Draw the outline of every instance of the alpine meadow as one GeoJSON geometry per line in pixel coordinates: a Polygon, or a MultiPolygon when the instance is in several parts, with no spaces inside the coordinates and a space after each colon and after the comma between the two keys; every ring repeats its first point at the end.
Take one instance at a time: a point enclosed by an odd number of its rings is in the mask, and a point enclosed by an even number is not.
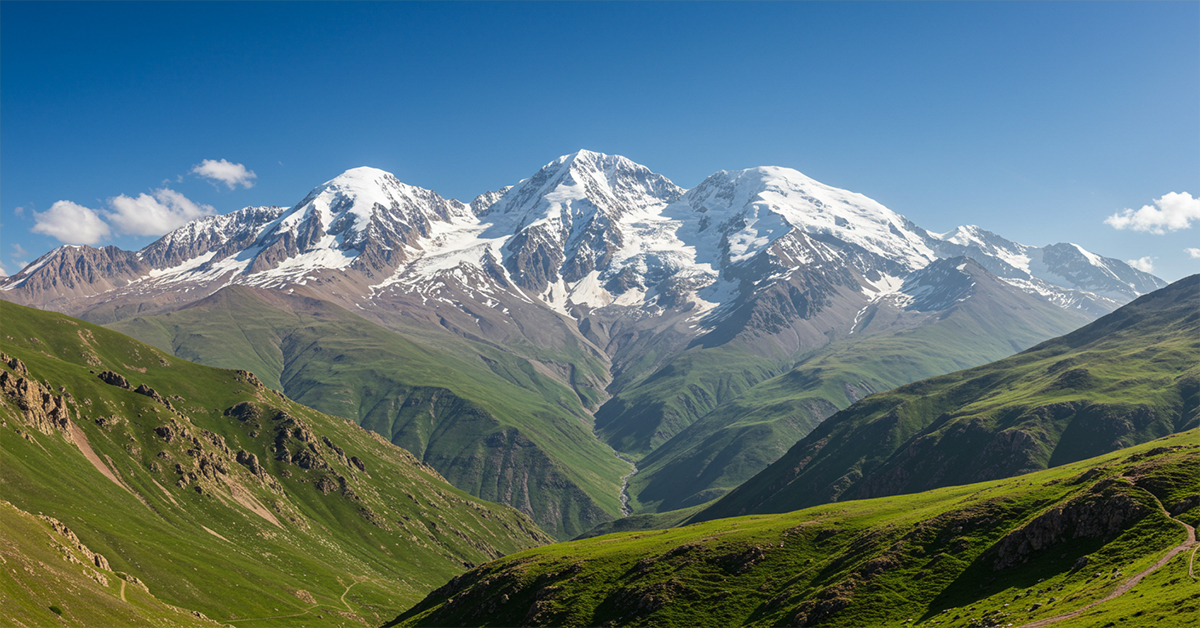
{"type": "Polygon", "coordinates": [[[1194,229],[1200,226],[1200,3],[618,3],[40,3],[0,0],[0,190],[0,625],[18,627],[308,626],[997,628],[1099,628],[1200,626],[1200,287],[1194,229]]]}

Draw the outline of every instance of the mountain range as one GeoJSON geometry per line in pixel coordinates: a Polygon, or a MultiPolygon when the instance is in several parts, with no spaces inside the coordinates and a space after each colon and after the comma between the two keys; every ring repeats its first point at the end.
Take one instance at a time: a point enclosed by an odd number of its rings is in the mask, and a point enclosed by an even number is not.
{"type": "Polygon", "coordinates": [[[689,191],[623,157],[581,151],[555,160],[517,184],[462,202],[402,182],[380,169],[356,168],[322,184],[292,207],[255,207],[194,221],[136,252],[109,247],[61,246],[0,283],[0,298],[113,326],[171,353],[218,365],[252,370],[267,383],[324,411],[367,425],[418,456],[466,491],[513,505],[563,539],[630,509],[652,511],[697,504],[719,497],[769,464],[825,418],[871,392],[995,360],[1063,333],[1165,284],[1156,277],[1070,244],[1030,247],[971,226],[934,234],[863,195],[827,186],[791,169],[772,167],[717,172],[689,191]],[[233,326],[212,325],[220,311],[233,326]]]}
{"type": "Polygon", "coordinates": [[[772,626],[1028,626],[1193,625],[1200,616],[1195,601],[1195,528],[1200,518],[1200,274],[1147,295],[1075,331],[999,361],[872,395],[831,416],[772,465],[711,505],[673,513],[628,517],[599,532],[628,531],[523,551],[459,575],[396,618],[389,626],[487,625],[772,626]]]}

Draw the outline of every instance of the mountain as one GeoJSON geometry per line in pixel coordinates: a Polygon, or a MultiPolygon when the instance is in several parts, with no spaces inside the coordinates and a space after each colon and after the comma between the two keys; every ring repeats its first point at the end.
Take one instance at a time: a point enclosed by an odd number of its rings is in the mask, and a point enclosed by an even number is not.
{"type": "Polygon", "coordinates": [[[349,418],[406,449],[457,486],[481,498],[510,504],[534,519],[543,529],[560,538],[571,538],[620,512],[618,480],[629,468],[593,437],[587,426],[588,416],[571,390],[504,352],[457,346],[452,337],[433,342],[416,342],[325,301],[269,290],[234,285],[174,312],[127,319],[111,325],[113,329],[145,340],[180,357],[215,366],[249,369],[296,401],[331,414],[349,418]]]}
{"type": "Polygon", "coordinates": [[[942,486],[1001,478],[1053,467],[1200,426],[1200,279],[1196,274],[1144,296],[1082,328],[997,362],[921,381],[869,397],[826,420],[770,466],[695,517],[702,520],[752,513],[782,512],[822,503],[916,492],[942,486]]]}
{"type": "Polygon", "coordinates": [[[65,621],[90,625],[195,625],[205,616],[224,622],[271,619],[317,625],[380,623],[455,574],[489,559],[551,541],[528,517],[508,507],[480,500],[454,487],[430,467],[369,431],[303,406],[264,386],[251,372],[216,369],[187,362],[92,323],[0,302],[0,484],[3,572],[4,616],[18,625],[49,625],[65,621]]]}
{"type": "Polygon", "coordinates": [[[1026,625],[1086,609],[1081,619],[1063,625],[1193,625],[1200,619],[1189,574],[1195,527],[1200,521],[1200,432],[1194,429],[1117,452],[1014,478],[906,495],[817,506],[789,513],[722,519],[667,530],[623,533],[531,549],[481,566],[451,580],[387,626],[495,625],[500,626],[993,626],[1026,625]]]}
{"type": "MultiPolygon", "coordinates": [[[[459,456],[428,459],[463,488],[519,507],[561,537],[621,513],[618,492],[629,467],[618,455],[636,461],[682,437],[653,461],[681,460],[678,446],[721,433],[698,462],[706,469],[679,492],[689,501],[718,494],[780,453],[777,443],[792,441],[825,416],[870,391],[992,360],[1078,326],[1162,282],[1149,275],[1068,244],[1034,249],[968,227],[937,236],[864,195],[827,186],[791,169],[772,167],[717,172],[689,191],[625,157],[582,151],[554,160],[523,181],[463,203],[399,181],[377,168],[355,168],[319,186],[290,208],[252,208],[188,224],[138,252],[77,247],[55,249],[0,285],[0,298],[114,325],[178,312],[234,285],[310,299],[339,307],[421,346],[445,348],[476,374],[480,364],[505,381],[499,398],[543,397],[530,419],[491,409],[481,431],[458,419],[475,416],[480,398],[446,387],[470,403],[423,424],[434,384],[413,370],[399,379],[343,350],[343,363],[328,365],[313,351],[296,350],[289,369],[335,379],[341,383],[303,397],[349,419],[371,422],[407,447],[428,447],[431,432],[492,434],[497,425],[515,427],[547,457],[534,482],[576,493],[555,525],[544,516],[557,508],[521,501],[522,491],[492,490],[450,468],[530,468],[524,463],[477,464],[525,443],[513,433],[459,456]],[[909,365],[890,375],[883,354],[859,353],[879,363],[823,373],[821,389],[847,388],[851,394],[812,397],[799,419],[786,408],[803,390],[772,384],[773,399],[755,397],[764,427],[731,432],[740,395],[868,338],[902,337],[964,310],[984,311],[985,294],[1009,298],[989,329],[1022,330],[1012,343],[998,343],[984,330],[986,350],[970,346],[960,336],[926,333],[931,345],[913,357],[890,352],[909,365]],[[995,277],[975,282],[955,269],[965,255],[995,277]],[[737,453],[760,447],[769,453],[748,461],[737,453]],[[725,408],[685,436],[680,435],[719,408],[725,408]],[[375,375],[387,383],[372,389],[375,375]]],[[[241,341],[216,351],[196,349],[187,326],[156,322],[122,327],[140,338],[210,363],[255,370],[268,382],[284,370],[279,330],[246,330],[257,347],[241,341]]],[[[630,480],[635,491],[651,482],[650,473],[630,480]]],[[[210,333],[213,327],[194,315],[190,322],[210,333]]]]}
{"type": "Polygon", "coordinates": [[[1075,244],[1061,243],[1039,248],[1013,242],[975,226],[961,226],[946,234],[929,234],[937,240],[932,245],[940,256],[966,255],[978,260],[992,272],[1023,289],[1041,294],[1060,306],[1080,309],[1099,316],[1138,296],[1165,286],[1164,282],[1119,260],[1101,257],[1075,244]]]}
{"type": "Polygon", "coordinates": [[[844,339],[833,342],[787,372],[759,383],[709,412],[638,461],[639,472],[631,479],[630,493],[639,510],[673,510],[707,502],[742,484],[784,454],[790,446],[833,414],[867,395],[921,379],[990,362],[1031,346],[1046,337],[1068,333],[1086,319],[1063,319],[1061,310],[1007,284],[970,258],[941,259],[908,276],[898,294],[908,301],[903,313],[932,319],[892,333],[864,333],[881,313],[870,305],[856,316],[860,328],[844,339]]]}

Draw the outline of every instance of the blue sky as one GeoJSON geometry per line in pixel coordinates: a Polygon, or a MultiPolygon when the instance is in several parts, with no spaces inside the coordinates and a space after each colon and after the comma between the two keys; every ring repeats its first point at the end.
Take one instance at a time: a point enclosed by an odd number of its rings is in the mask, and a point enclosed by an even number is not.
{"type": "Polygon", "coordinates": [[[933,232],[973,223],[1028,245],[1072,241],[1104,256],[1146,260],[1169,281],[1200,270],[1185,249],[1200,248],[1188,198],[1200,195],[1200,2],[588,3],[30,3],[2,2],[0,6],[0,265],[10,274],[59,243],[62,230],[30,231],[62,200],[105,219],[95,243],[140,249],[175,215],[265,204],[294,205],[312,188],[353,166],[370,165],[390,171],[403,181],[464,200],[530,176],[544,163],[581,148],[624,155],[689,188],[717,170],[769,165],[793,167],[824,183],[866,194],[933,232]],[[193,172],[207,159],[241,165],[256,177],[229,185],[193,172]],[[1104,219],[1146,206],[1140,218],[1118,229],[1104,219]],[[156,207],[168,212],[157,221],[138,214],[156,207]]]}

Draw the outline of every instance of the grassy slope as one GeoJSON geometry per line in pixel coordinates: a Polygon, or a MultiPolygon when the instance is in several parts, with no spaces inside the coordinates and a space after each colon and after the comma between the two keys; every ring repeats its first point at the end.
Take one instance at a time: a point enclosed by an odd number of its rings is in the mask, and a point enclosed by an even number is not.
{"type": "Polygon", "coordinates": [[[1007,476],[1070,462],[1196,426],[1200,386],[1200,276],[1193,276],[1142,298],[1081,329],[992,364],[926,380],[867,398],[831,418],[793,447],[785,456],[698,516],[709,519],[754,512],[781,512],[833,500],[912,492],[940,486],[1007,476]]]}
{"type": "Polygon", "coordinates": [[[111,326],[185,358],[207,364],[251,370],[298,401],[328,413],[351,418],[416,454],[461,488],[478,496],[516,506],[533,516],[544,529],[567,539],[618,513],[620,480],[629,468],[593,437],[586,423],[587,415],[572,391],[536,371],[528,361],[482,347],[487,363],[474,354],[464,356],[455,343],[419,344],[335,306],[318,300],[259,293],[248,288],[230,287],[193,306],[169,314],[135,318],[111,326]]]}
{"type": "MultiPolygon", "coordinates": [[[[248,620],[299,614],[310,625],[332,625],[346,620],[376,622],[470,565],[549,540],[527,517],[505,506],[483,502],[455,488],[403,450],[346,421],[313,411],[261,386],[252,375],[206,367],[172,357],[115,332],[68,317],[0,302],[0,349],[14,360],[0,366],[6,394],[0,394],[0,497],[26,512],[52,515],[74,531],[86,546],[106,557],[112,569],[138,577],[159,600],[243,625],[294,625],[296,619],[248,620]],[[95,374],[108,370],[154,389],[171,407],[146,395],[102,382],[95,374]],[[48,422],[41,412],[58,399],[69,421],[48,422]],[[122,484],[103,475],[83,454],[85,439],[97,461],[122,484]],[[261,469],[256,473],[247,455],[254,454],[261,469]]],[[[25,599],[20,587],[36,589],[42,576],[36,573],[14,586],[23,606],[39,606],[37,596],[25,599]]]]}
{"type": "Polygon", "coordinates": [[[147,627],[201,626],[210,627],[214,625],[188,612],[164,603],[140,587],[127,582],[110,570],[95,566],[74,541],[54,529],[50,523],[21,510],[6,502],[0,502],[0,562],[5,568],[0,570],[0,597],[4,602],[0,616],[11,626],[61,625],[147,627]]]}
{"type": "MultiPolygon", "coordinates": [[[[1072,330],[1085,321],[998,284],[996,279],[988,277],[979,281],[979,289],[972,301],[954,306],[923,326],[898,332],[842,339],[804,359],[789,372],[756,385],[708,413],[638,462],[639,471],[630,481],[636,511],[666,511],[714,500],[746,481],[785,454],[789,447],[836,411],[873,392],[887,390],[906,383],[997,360],[1043,340],[1072,330]]],[[[724,367],[719,360],[713,367],[724,367]]]]}
{"type": "MultiPolygon", "coordinates": [[[[647,454],[665,443],[697,419],[716,408],[720,403],[741,393],[756,383],[781,373],[781,367],[777,360],[756,355],[747,349],[732,344],[709,348],[694,347],[676,357],[642,381],[630,383],[596,413],[596,433],[614,448],[635,459],[647,454]]],[[[647,355],[647,361],[652,361],[653,355],[647,355]]]]}
{"type": "MultiPolygon", "coordinates": [[[[821,625],[850,627],[894,625],[967,626],[1020,624],[1078,608],[1111,592],[1124,579],[1146,568],[1187,537],[1183,527],[1160,510],[1162,503],[1192,525],[1200,522],[1200,432],[1194,430],[1119,452],[1020,477],[901,496],[830,504],[784,514],[725,519],[654,532],[622,533],[529,550],[480,567],[450,582],[397,619],[399,625],[615,625],[648,626],[821,625]]],[[[1106,619],[1125,625],[1151,625],[1166,620],[1180,626],[1200,620],[1184,553],[1125,596],[1099,606],[1073,625],[1102,625],[1106,619]]]]}

